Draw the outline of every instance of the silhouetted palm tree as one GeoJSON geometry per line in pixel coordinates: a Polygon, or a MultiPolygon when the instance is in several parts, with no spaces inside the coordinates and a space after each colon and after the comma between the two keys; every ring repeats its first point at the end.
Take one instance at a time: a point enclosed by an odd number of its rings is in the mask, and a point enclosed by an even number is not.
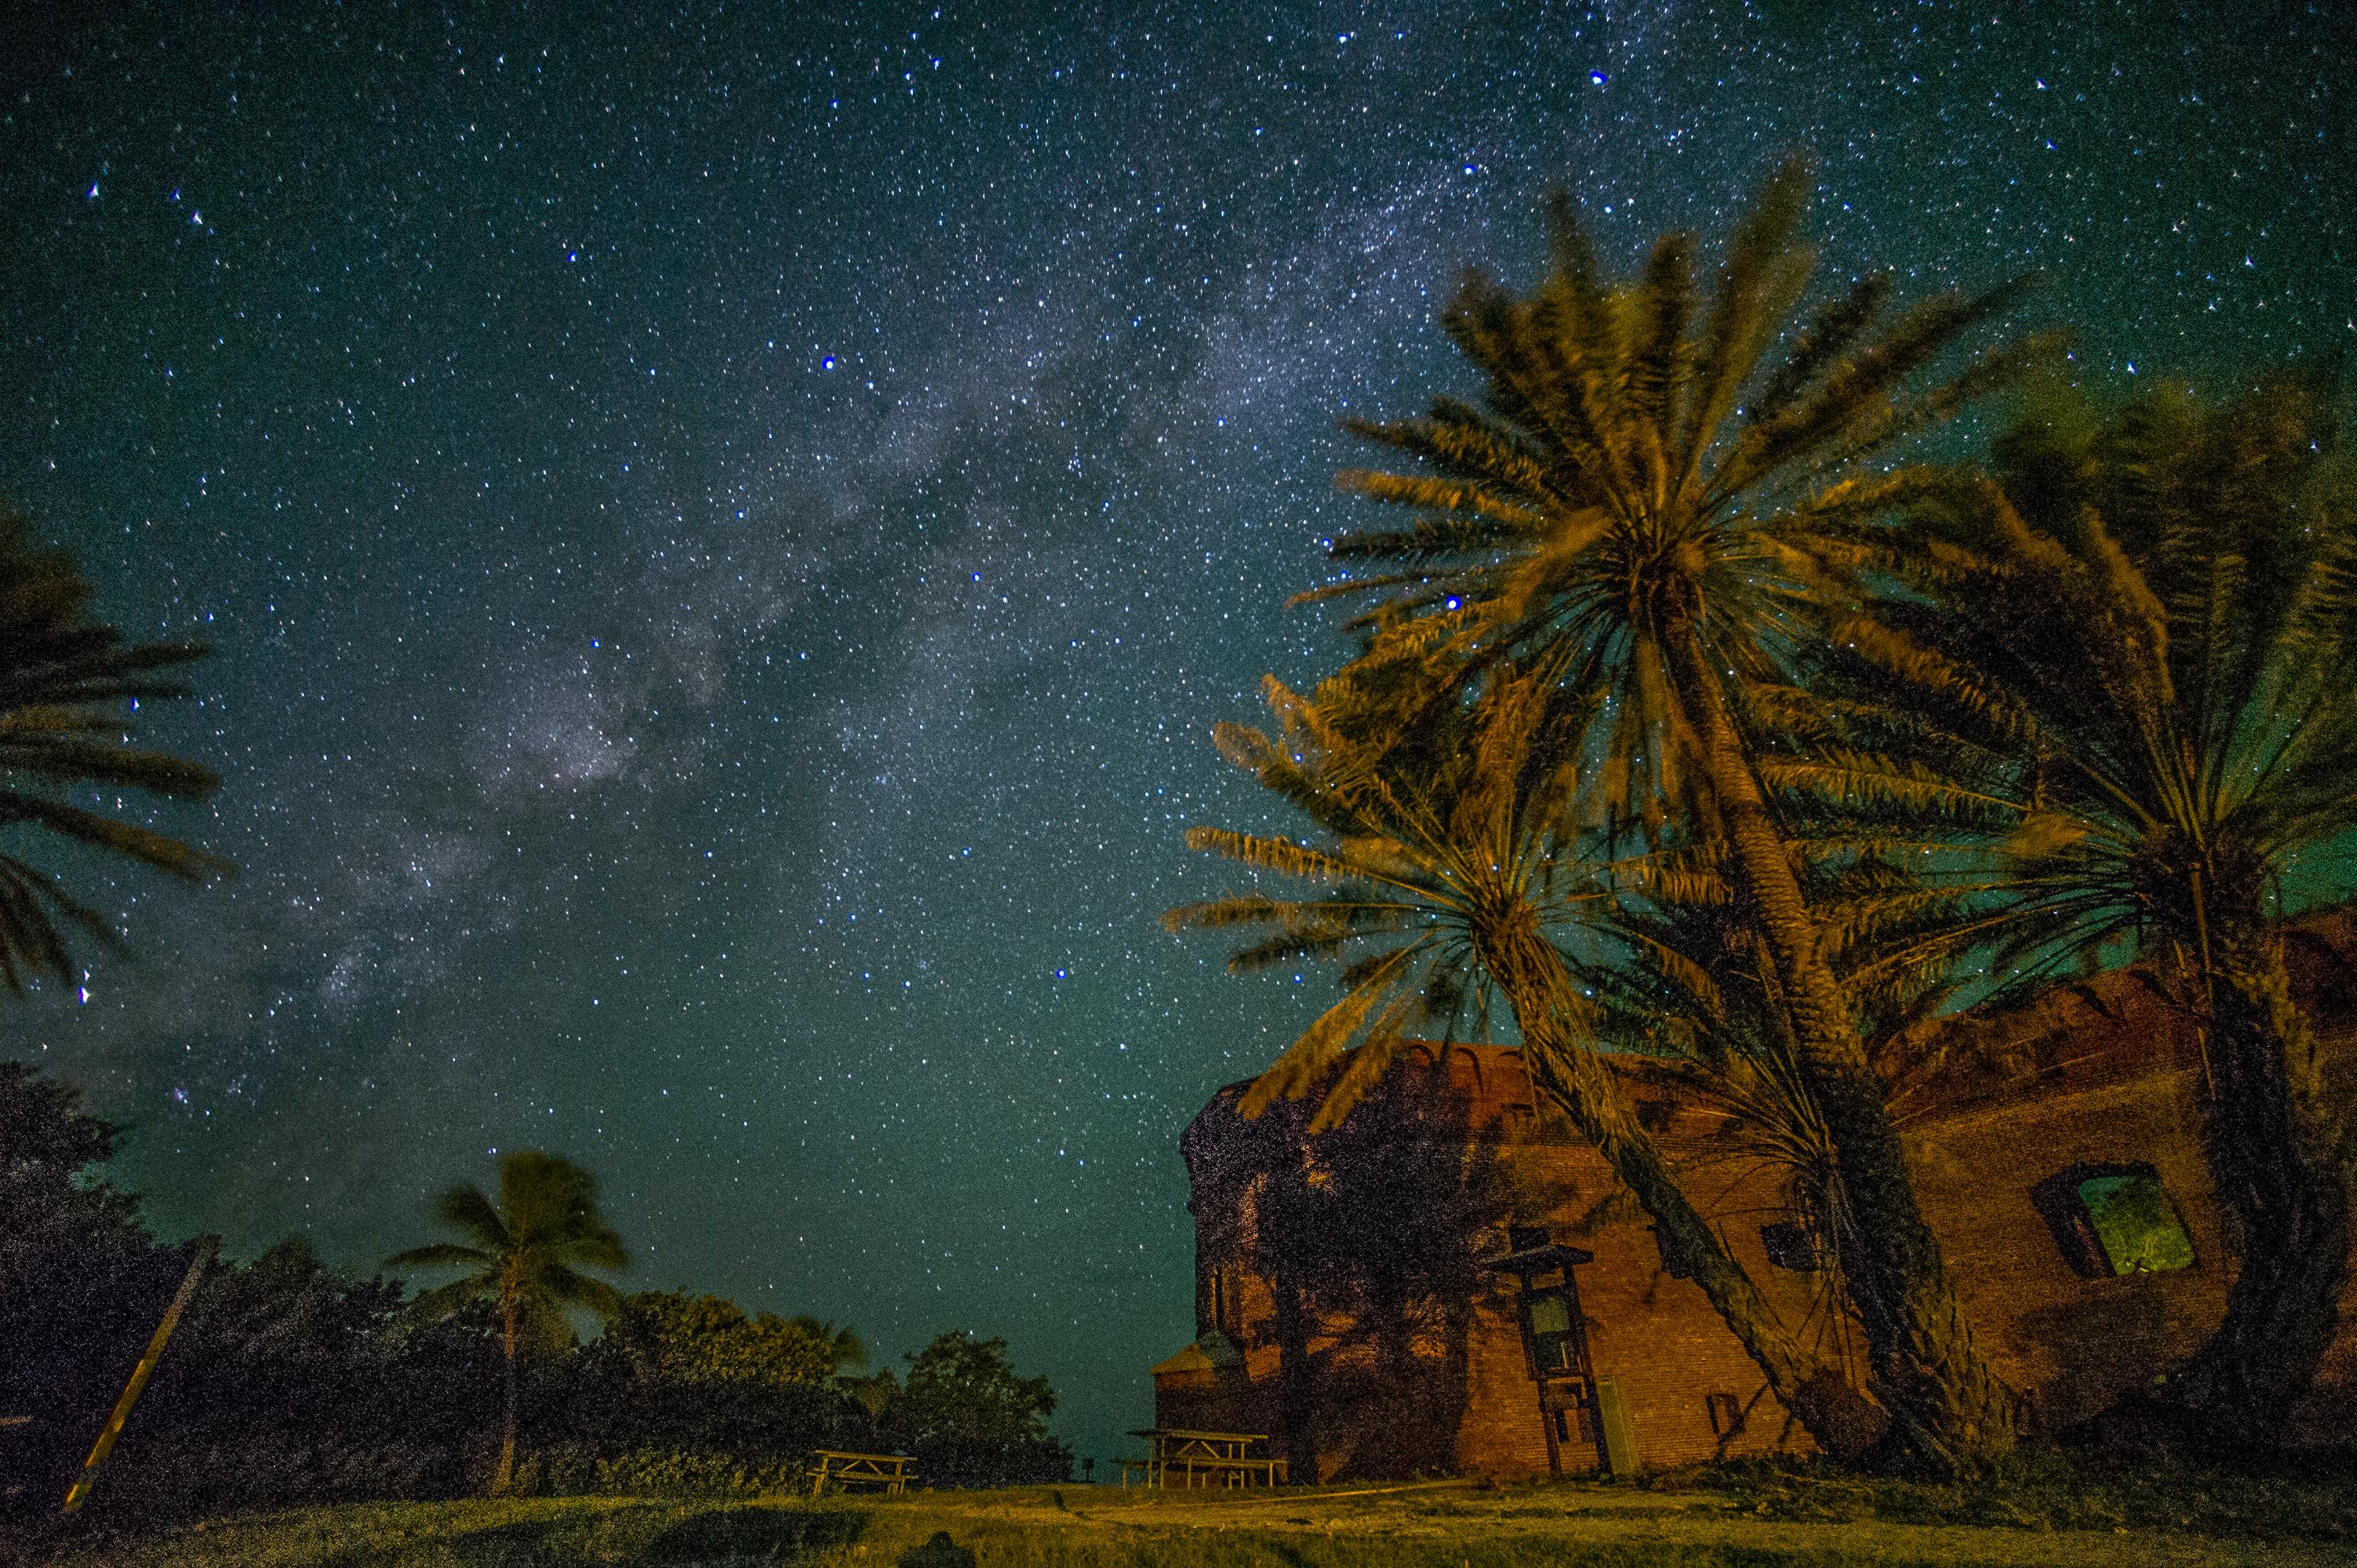
{"type": "MultiPolygon", "coordinates": [[[[1605,283],[1567,199],[1555,204],[1551,274],[1528,298],[1476,276],[1444,315],[1444,327],[1483,377],[1487,409],[1444,397],[1424,420],[1347,423],[1350,429],[1422,461],[1420,472],[1345,472],[1341,487],[1420,513],[1407,529],[1339,536],[1330,553],[1344,566],[1383,568],[1305,596],[1383,593],[1394,617],[1378,643],[1455,647],[1472,669],[1511,659],[1590,705],[1603,807],[1658,822],[1674,806],[1688,838],[1723,837],[1792,1024],[1794,1060],[1837,1144],[1865,1241],[1848,1276],[1868,1341],[1876,1388],[1910,1451],[1931,1464],[1968,1467],[2010,1449],[2016,1402],[1982,1357],[1914,1188],[1846,994],[1826,957],[1771,800],[1798,765],[1755,745],[1746,725],[1755,694],[1790,691],[1797,658],[1852,592],[1857,528],[1907,483],[1864,466],[2014,372],[2026,349],[2004,349],[1922,391],[1916,378],[1966,331],[2007,308],[2020,285],[1930,300],[1882,323],[1886,280],[1868,276],[1816,315],[1772,373],[1761,367],[1808,285],[1814,255],[1797,237],[1811,175],[1796,161],[1779,168],[1732,237],[1708,307],[1698,307],[1692,236],[1663,236],[1633,284],[1605,283]]],[[[1921,781],[1867,758],[1814,757],[1799,770],[1810,788],[1865,794],[1919,789],[1921,781]]]]}
{"type": "Polygon", "coordinates": [[[77,898],[16,848],[23,830],[33,829],[194,882],[230,872],[230,864],[162,832],[124,819],[120,795],[108,803],[77,804],[75,792],[130,789],[169,798],[199,799],[219,788],[219,777],[195,762],[136,746],[130,717],[141,702],[186,695],[187,688],[163,672],[202,657],[206,650],[185,642],[126,645],[118,630],[90,618],[91,585],[63,552],[39,548],[21,514],[0,506],[0,981],[19,994],[38,976],[71,979],[76,970],[65,929],[76,929],[102,947],[121,950],[120,935],[99,910],[77,898]]]}
{"type": "Polygon", "coordinates": [[[828,1358],[828,1374],[835,1377],[853,1369],[864,1369],[869,1365],[870,1350],[864,1338],[854,1326],[803,1315],[791,1320],[791,1326],[804,1332],[825,1348],[828,1358]]]}
{"type": "Polygon", "coordinates": [[[622,1272],[630,1265],[623,1243],[597,1209],[596,1178],[585,1169],[540,1150],[520,1150],[500,1156],[498,1203],[471,1183],[456,1184],[433,1200],[433,1218],[468,1238],[463,1243],[437,1243],[409,1250],[386,1260],[386,1268],[460,1268],[470,1273],[419,1296],[416,1308],[426,1315],[444,1315],[472,1300],[494,1302],[500,1320],[503,1384],[501,1444],[490,1490],[504,1495],[514,1480],[522,1361],[533,1348],[562,1348],[576,1338],[567,1312],[582,1308],[609,1321],[620,1311],[620,1299],[611,1285],[581,1271],[622,1272]]]}
{"type": "Polygon", "coordinates": [[[2276,1441],[2332,1338],[2349,1265],[2351,1170],[2357,1135],[2329,1093],[2313,1024],[2292,1001],[2283,943],[2281,885],[2357,821],[2357,484],[2332,449],[2326,404],[2316,390],[2285,381],[2212,409],[2177,393],[2143,398],[2102,424],[2062,406],[2018,427],[1997,447],[2001,484],[1966,475],[1921,506],[1897,567],[1923,596],[1888,612],[1902,636],[1862,627],[1851,641],[1893,680],[1949,766],[2012,771],[2024,813],[1998,847],[1996,879],[2009,900],[2009,946],[2022,984],[2121,941],[2155,963],[2200,1031],[2204,1052],[2203,1135],[2216,1190],[2234,1219],[2240,1262],[2222,1326],[2162,1397],[2196,1417],[2201,1432],[2251,1444],[2276,1441]]]}
{"type": "Polygon", "coordinates": [[[1705,1217],[1689,1201],[1614,1077],[1592,1054],[1596,1014],[1581,994],[1556,940],[1605,898],[1601,879],[1553,854],[1553,834],[1574,781],[1563,747],[1577,726],[1545,724],[1531,682],[1495,684],[1479,709],[1405,747],[1349,680],[1330,681],[1307,700],[1271,678],[1265,682],[1277,735],[1225,724],[1216,732],[1221,748],[1324,831],[1318,845],[1209,828],[1189,830],[1189,846],[1216,851],[1254,869],[1328,886],[1326,896],[1297,900],[1243,894],[1169,911],[1169,929],[1272,926],[1275,934],[1231,959],[1237,973],[1312,959],[1344,960],[1343,993],[1254,1084],[1238,1108],[1253,1118],[1279,1097],[1324,1096],[1308,1132],[1335,1128],[1389,1069],[1410,1026],[1439,1025],[1451,1033],[1469,1009],[1480,1031],[1493,991],[1511,1009],[1534,1079],[1598,1150],[1656,1227],[1666,1260],[1700,1286],[1784,1403],[1828,1449],[1857,1455],[1885,1424],[1838,1372],[1797,1342],[1705,1217]]]}

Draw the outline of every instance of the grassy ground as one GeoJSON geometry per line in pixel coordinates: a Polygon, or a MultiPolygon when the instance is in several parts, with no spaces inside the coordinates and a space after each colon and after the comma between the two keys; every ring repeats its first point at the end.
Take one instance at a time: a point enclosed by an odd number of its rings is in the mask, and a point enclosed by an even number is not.
{"type": "Polygon", "coordinates": [[[1267,1494],[1161,1494],[1077,1487],[850,1501],[705,1502],[605,1498],[360,1505],[230,1520],[140,1541],[96,1540],[65,1545],[50,1560],[64,1568],[565,1568],[577,1565],[795,1564],[795,1568],[964,1568],[963,1553],[927,1548],[942,1532],[979,1568],[1890,1568],[1903,1564],[2120,1565],[2124,1568],[2351,1563],[2357,1554],[2337,1541],[2207,1535],[2141,1522],[2078,1529],[1889,1518],[1893,1498],[1852,1500],[1843,1520],[1778,1517],[1769,1488],[1688,1484],[1641,1488],[1571,1483],[1486,1489],[1461,1483],[1267,1494]]]}

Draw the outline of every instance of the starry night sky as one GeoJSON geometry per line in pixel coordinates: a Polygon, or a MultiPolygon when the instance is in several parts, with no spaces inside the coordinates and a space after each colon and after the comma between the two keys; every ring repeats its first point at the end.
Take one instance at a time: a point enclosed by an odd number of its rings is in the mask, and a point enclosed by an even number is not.
{"type": "Polygon", "coordinates": [[[598,1169],[646,1289],[683,1286],[855,1322],[894,1358],[949,1326],[1001,1334],[1061,1392],[1060,1430],[1097,1455],[1152,1414],[1146,1368],[1190,1337],[1191,1238],[1175,1135],[1214,1087],[1261,1067],[1328,993],[1324,976],[1228,980],[1215,943],[1161,936],[1153,917],[1224,884],[1178,843],[1184,823],[1276,822],[1207,744],[1215,719],[1253,716],[1260,673],[1312,679],[1340,650],[1332,628],[1278,601],[1319,577],[1344,410],[1405,413],[1462,381],[1435,316],[1466,262],[1533,275],[1544,188],[1570,184],[1618,261],[1669,225],[1716,231],[1776,154],[1815,147],[1826,280],[1888,266],[1910,293],[2046,268],[2033,322],[2074,328],[2079,374],[2103,391],[2357,349],[2357,12],[2342,6],[1853,6],[1670,1],[1631,5],[1023,6],[608,8],[176,7],[0,38],[0,489],[77,552],[134,635],[207,639],[201,700],[148,713],[149,733],[226,773],[214,806],[156,813],[243,868],[206,892],[66,862],[139,950],[72,992],[8,1007],[1,1052],[35,1058],[137,1130],[120,1169],[169,1235],[217,1229],[244,1253],[297,1230],[350,1266],[425,1239],[423,1195],[511,1146],[547,1145],[598,1169]]]}

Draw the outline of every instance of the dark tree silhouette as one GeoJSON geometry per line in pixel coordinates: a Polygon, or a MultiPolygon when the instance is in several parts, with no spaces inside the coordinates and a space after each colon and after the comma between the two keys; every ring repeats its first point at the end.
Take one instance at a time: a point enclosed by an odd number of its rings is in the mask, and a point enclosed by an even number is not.
{"type": "Polygon", "coordinates": [[[200,799],[219,787],[218,776],[197,763],[136,745],[132,717],[140,703],[185,695],[188,689],[166,672],[202,657],[206,650],[188,643],[126,644],[118,630],[90,618],[91,585],[64,552],[39,547],[22,514],[0,505],[0,981],[20,994],[39,976],[70,979],[77,972],[67,933],[76,930],[100,947],[121,950],[121,935],[99,909],[69,893],[59,877],[29,860],[28,833],[41,833],[196,883],[231,871],[229,863],[124,816],[119,795],[109,805],[76,802],[76,792],[129,789],[168,798],[200,799]]]}
{"type": "Polygon", "coordinates": [[[468,1238],[464,1243],[432,1243],[388,1258],[386,1268],[464,1269],[467,1274],[420,1296],[416,1308],[424,1316],[445,1315],[473,1300],[491,1301],[499,1313],[503,1382],[501,1441],[490,1491],[503,1495],[513,1486],[522,1363],[529,1351],[568,1347],[576,1338],[567,1313],[582,1308],[609,1319],[620,1310],[620,1298],[610,1284],[581,1271],[621,1272],[630,1265],[621,1240],[598,1211],[595,1176],[581,1167],[540,1150],[509,1152],[500,1161],[500,1197],[496,1205],[475,1185],[460,1183],[446,1190],[431,1205],[434,1219],[468,1238]]]}
{"type": "Polygon", "coordinates": [[[1847,995],[1803,891],[1771,793],[1791,783],[1856,792],[1917,787],[1867,758],[1791,760],[1757,746],[1748,715],[1792,686],[1792,653],[1855,596],[1858,528],[1910,482],[1867,467],[1900,441],[2012,376],[2027,349],[2002,349],[1934,386],[1918,380],[1964,333],[2008,308],[2020,285],[1931,299],[1883,322],[1888,280],[1872,275],[1792,330],[1815,258],[1798,237],[1812,174],[1795,160],[1777,169],[1731,238],[1709,303],[1699,301],[1692,236],[1664,235],[1633,283],[1606,282],[1566,198],[1555,204],[1551,274],[1528,297],[1475,276],[1444,315],[1444,327],[1483,379],[1487,409],[1445,397],[1420,421],[1346,421],[1350,429],[1419,460],[1418,472],[1345,472],[1342,489],[1417,511],[1407,528],[1336,537],[1331,554],[1356,574],[1305,596],[1383,594],[1393,609],[1376,648],[1451,646],[1474,672],[1512,660],[1583,706],[1598,769],[1598,806],[1658,823],[1675,806],[1683,832],[1723,838],[1792,1025],[1795,1065],[1840,1153],[1863,1240],[1846,1276],[1867,1337],[1874,1385],[1907,1456],[1939,1468],[1973,1467],[2013,1446],[2015,1400],[1983,1357],[1915,1190],[1847,995]],[[1763,362],[1780,338],[1791,347],[1772,371],[1763,362]]]}
{"type": "Polygon", "coordinates": [[[2202,1039],[2204,1150],[2241,1254],[2223,1323],[2161,1397],[2208,1440],[2275,1443],[2332,1339],[2348,1270],[2351,1169],[2357,1147],[2348,1112],[2330,1092],[2314,1024],[2293,1001],[2281,928],[2284,886],[2357,822],[2357,494],[2327,400],[2316,387],[2286,379],[2214,408],[2176,392],[2141,399],[2100,423],[2074,405],[2051,405],[1998,443],[1998,482],[1962,473],[1922,501],[1892,565],[1920,596],[1846,637],[1919,718],[1916,737],[1948,768],[2008,779],[2018,809],[1996,843],[1992,880],[2007,920],[2005,955],[2025,986],[2119,944],[2152,961],[2202,1039]]]}
{"type": "Polygon", "coordinates": [[[886,1425],[912,1455],[920,1477],[931,1485],[1000,1486],[1070,1479],[1071,1453],[1051,1436],[1048,1422],[1057,1402],[1045,1376],[1024,1378],[1014,1372],[1003,1338],[980,1339],[953,1330],[939,1336],[922,1350],[910,1354],[905,1384],[887,1412],[886,1425]]]}
{"type": "Polygon", "coordinates": [[[1857,1456],[1887,1424],[1847,1380],[1794,1337],[1684,1191],[1594,1047],[1600,1021],[1557,943],[1578,928],[1603,920],[1606,882],[1558,840],[1577,780],[1567,755],[1580,725],[1548,720],[1535,682],[1500,681],[1475,707],[1435,706],[1405,736],[1383,699],[1361,689],[1372,671],[1362,661],[1356,677],[1328,682],[1309,699],[1268,682],[1275,736],[1231,725],[1217,732],[1222,749],[1322,830],[1315,843],[1198,827],[1188,840],[1261,871],[1327,886],[1322,897],[1283,900],[1255,892],[1176,909],[1165,917],[1169,928],[1268,927],[1274,933],[1231,960],[1235,972],[1324,957],[1344,961],[1342,995],[1257,1082],[1240,1107],[1251,1118],[1284,1096],[1319,1095],[1310,1133],[1335,1127],[1388,1069],[1412,1026],[1455,1027],[1465,1011],[1482,1030],[1493,992],[1511,1014],[1536,1081],[1614,1170],[1782,1401],[1827,1449],[1857,1456]]]}

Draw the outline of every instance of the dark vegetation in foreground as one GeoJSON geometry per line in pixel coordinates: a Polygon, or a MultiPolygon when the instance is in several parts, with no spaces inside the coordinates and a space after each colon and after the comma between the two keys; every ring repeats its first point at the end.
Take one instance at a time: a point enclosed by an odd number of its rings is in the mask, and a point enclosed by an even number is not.
{"type": "MultiPolygon", "coordinates": [[[[866,1353],[854,1334],[813,1320],[748,1315],[726,1300],[670,1292],[617,1295],[603,1335],[581,1343],[562,1316],[540,1324],[538,1348],[512,1362],[504,1355],[500,1302],[443,1289],[411,1299],[398,1282],[345,1276],[292,1240],[249,1262],[221,1263],[205,1275],[85,1509],[97,1527],[151,1527],[255,1509],[377,1498],[449,1498],[484,1490],[497,1477],[507,1371],[515,1369],[521,1446],[509,1484],[517,1492],[753,1495],[796,1486],[813,1446],[906,1451],[937,1485],[999,1485],[1067,1477],[1071,1455],[1047,1433],[1055,1398],[1044,1379],[1016,1376],[1001,1341],[950,1332],[909,1359],[904,1376],[857,1371],[866,1353]]],[[[32,1419],[0,1431],[0,1522],[44,1530],[188,1264],[190,1247],[160,1245],[140,1221],[137,1200],[99,1175],[124,1131],[85,1113],[75,1092],[20,1063],[0,1062],[0,1412],[32,1419]]]]}

